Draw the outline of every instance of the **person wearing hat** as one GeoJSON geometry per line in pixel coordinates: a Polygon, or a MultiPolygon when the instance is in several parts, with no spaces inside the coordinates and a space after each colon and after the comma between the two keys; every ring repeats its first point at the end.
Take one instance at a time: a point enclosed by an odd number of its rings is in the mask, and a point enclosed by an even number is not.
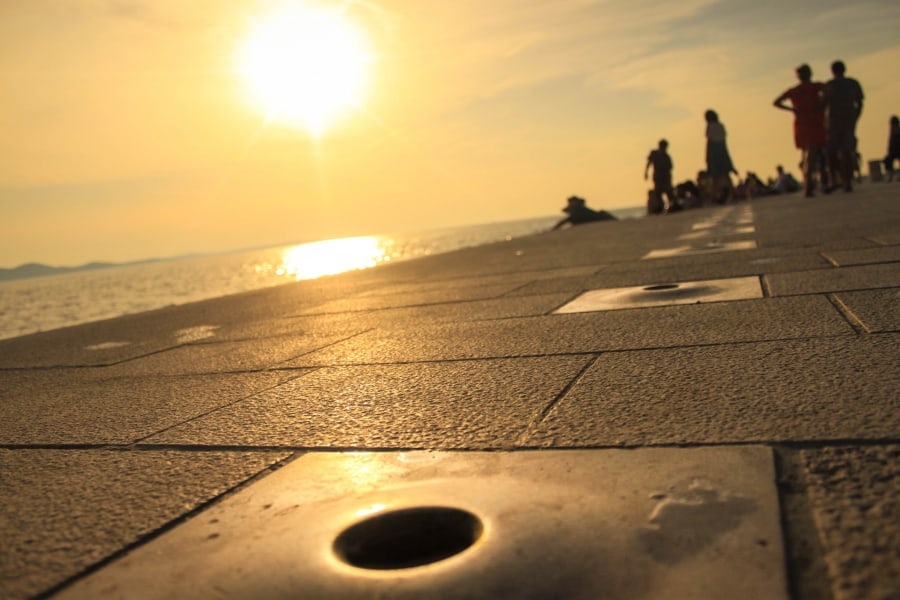
{"type": "Polygon", "coordinates": [[[552,229],[555,230],[560,228],[567,224],[574,226],[589,222],[609,220],[616,220],[613,215],[605,211],[596,211],[586,206],[586,200],[577,196],[568,197],[567,206],[561,210],[569,215],[556,223],[552,229]]]}

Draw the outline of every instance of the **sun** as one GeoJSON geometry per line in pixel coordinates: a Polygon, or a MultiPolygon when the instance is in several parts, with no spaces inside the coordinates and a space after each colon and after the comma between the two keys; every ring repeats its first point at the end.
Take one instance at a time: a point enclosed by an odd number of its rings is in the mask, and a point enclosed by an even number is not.
{"type": "Polygon", "coordinates": [[[251,23],[249,30],[239,47],[236,55],[237,69],[255,106],[264,112],[268,120],[307,130],[313,137],[320,137],[325,129],[350,110],[361,106],[372,60],[363,34],[349,19],[345,11],[338,8],[298,2],[283,6],[251,23]]]}

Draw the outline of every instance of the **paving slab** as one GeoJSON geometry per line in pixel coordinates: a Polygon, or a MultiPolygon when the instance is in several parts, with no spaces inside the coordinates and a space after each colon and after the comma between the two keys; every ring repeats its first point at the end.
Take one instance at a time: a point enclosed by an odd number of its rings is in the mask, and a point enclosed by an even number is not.
{"type": "Polygon", "coordinates": [[[853,243],[868,239],[872,243],[881,236],[896,236],[895,226],[900,214],[896,201],[886,201],[886,198],[896,198],[896,191],[862,187],[850,196],[817,197],[813,204],[803,197],[774,197],[755,203],[754,220],[757,226],[757,238],[762,246],[778,245],[787,246],[798,246],[820,244],[831,244],[835,247],[851,248],[853,243]]]}
{"type": "Polygon", "coordinates": [[[900,331],[900,287],[891,289],[871,290],[855,292],[842,292],[835,295],[836,299],[852,318],[868,333],[878,333],[900,331]]]}
{"type": "Polygon", "coordinates": [[[109,450],[0,450],[0,529],[3,533],[3,542],[0,546],[0,597],[10,600],[22,600],[40,595],[166,526],[289,456],[283,452],[218,452],[190,453],[166,451],[132,452],[109,450]]]}
{"type": "Polygon", "coordinates": [[[856,332],[825,297],[807,296],[636,309],[478,322],[410,326],[385,330],[374,330],[284,364],[297,367],[338,364],[367,364],[598,352],[613,350],[685,346],[734,342],[846,335],[856,332]]]}
{"type": "MultiPolygon", "coordinates": [[[[426,470],[413,485],[447,499],[465,487],[456,476],[485,480],[473,485],[526,520],[524,505],[534,499],[553,531],[525,549],[543,554],[561,539],[600,549],[600,566],[565,546],[565,565],[550,573],[517,565],[500,569],[509,582],[529,581],[537,596],[603,597],[593,585],[601,578],[628,597],[690,597],[682,586],[711,578],[741,583],[730,563],[716,563],[732,552],[696,532],[676,529],[692,542],[687,549],[666,535],[668,515],[713,508],[701,522],[734,523],[720,512],[725,496],[685,480],[626,501],[625,521],[594,513],[600,526],[569,534],[566,508],[601,497],[590,509],[603,512],[622,500],[599,496],[648,476],[660,481],[678,470],[661,452],[709,451],[707,463],[717,463],[720,450],[779,451],[781,508],[788,562],[764,565],[768,579],[789,580],[790,595],[797,600],[884,597],[896,584],[897,556],[895,508],[883,500],[900,495],[896,470],[898,435],[897,307],[900,186],[861,186],[852,194],[806,199],[796,194],[636,220],[588,225],[366,270],[284,285],[0,342],[0,448],[22,457],[0,475],[17,477],[12,493],[53,512],[49,528],[32,515],[18,527],[0,510],[0,538],[39,540],[35,563],[51,577],[34,579],[21,563],[32,560],[28,544],[3,547],[3,586],[35,585],[25,596],[49,597],[61,585],[95,571],[98,577],[119,564],[114,558],[135,556],[185,525],[217,526],[204,517],[226,504],[220,494],[257,472],[259,452],[316,449],[338,458],[348,449],[412,456],[410,450],[441,449],[484,458],[483,469],[426,470]],[[551,312],[585,290],[740,277],[761,278],[765,297],[748,300],[556,315],[551,312]],[[567,466],[544,467],[523,492],[498,493],[507,455],[555,453],[564,448],[586,465],[620,463],[614,456],[644,457],[619,476],[592,473],[589,485],[552,483],[572,470],[567,466]],[[95,489],[132,500],[131,485],[147,499],[136,510],[152,528],[117,526],[95,555],[92,528],[58,545],[54,532],[104,505],[68,487],[95,489]],[[755,240],[757,249],[642,260],[650,251],[678,246],[755,240]],[[637,584],[618,542],[634,510],[643,532],[620,546],[637,552],[642,576],[637,584]],[[194,491],[178,511],[156,497],[181,488],[181,472],[194,491]],[[20,491],[30,470],[49,483],[65,475],[65,484],[20,491]],[[120,455],[160,456],[175,451],[171,463],[147,459],[128,464],[120,455]],[[73,546],[81,562],[62,562],[59,580],[52,565],[73,546]],[[538,500],[546,486],[566,502],[538,500]],[[240,475],[222,484],[215,476],[219,470],[240,475]],[[224,453],[232,458],[213,464],[206,459],[224,453]],[[58,451],[84,457],[60,462],[58,451]],[[115,454],[116,459],[89,458],[96,452],[115,454]],[[190,472],[191,460],[206,467],[190,472]]],[[[180,565],[193,570],[197,560],[216,563],[228,528],[207,531],[180,565]]],[[[512,596],[489,582],[492,570],[479,564],[465,572],[468,582],[487,582],[469,597],[512,596]]],[[[397,488],[367,489],[368,470],[328,473],[364,495],[397,488]]],[[[265,546],[275,568],[299,545],[265,546]]],[[[277,515],[319,514],[313,504],[277,515]]],[[[237,566],[228,577],[269,572],[237,566]]],[[[240,541],[267,544],[267,537],[246,534],[240,541]]],[[[748,597],[778,597],[767,590],[747,592],[748,597]]],[[[743,469],[727,458],[729,476],[743,469]]],[[[301,494],[320,488],[311,477],[301,494]]],[[[734,597],[730,590],[698,597],[734,597]]],[[[245,487],[255,490],[269,475],[245,487]]]]}
{"type": "Polygon", "coordinates": [[[897,526],[900,521],[900,497],[897,493],[897,483],[900,479],[900,445],[890,444],[882,446],[847,446],[805,450],[801,452],[812,510],[829,575],[834,583],[832,587],[835,600],[853,600],[862,598],[889,600],[895,599],[900,589],[900,533],[897,526]]]}
{"type": "Polygon", "coordinates": [[[758,277],[721,279],[665,283],[646,286],[636,286],[588,290],[555,311],[557,314],[638,308],[656,306],[668,306],[682,304],[695,304],[709,302],[719,302],[759,298],[763,296],[758,277]]]}
{"type": "Polygon", "coordinates": [[[817,294],[841,291],[900,287],[900,262],[880,264],[842,267],[815,272],[775,273],[764,278],[772,296],[781,296],[807,294],[817,294]]]}
{"type": "Polygon", "coordinates": [[[419,294],[439,291],[452,292],[461,288],[483,288],[500,284],[516,288],[534,281],[553,280],[568,277],[585,276],[593,274],[599,267],[591,266],[544,270],[518,271],[497,275],[477,277],[456,277],[452,278],[440,277],[440,272],[432,274],[432,279],[425,281],[416,281],[401,283],[386,281],[384,286],[360,292],[359,297],[392,296],[414,293],[419,294]]]}
{"type": "Polygon", "coordinates": [[[655,249],[644,255],[643,259],[648,260],[678,256],[690,256],[725,252],[756,249],[758,243],[754,240],[744,240],[740,241],[713,241],[702,243],[665,248],[655,249]]]}
{"type": "Polygon", "coordinates": [[[402,293],[374,295],[370,294],[346,297],[309,308],[299,314],[313,314],[343,312],[353,312],[410,306],[434,304],[459,301],[482,300],[496,298],[520,287],[521,283],[512,283],[498,284],[493,284],[463,287],[457,286],[447,289],[440,289],[414,292],[408,291],[402,293]]]}
{"type": "Polygon", "coordinates": [[[879,245],[885,246],[900,245],[900,233],[893,231],[870,235],[867,237],[879,245]]]}
{"type": "Polygon", "coordinates": [[[204,330],[220,339],[231,337],[230,329],[244,330],[248,327],[265,328],[277,327],[279,319],[350,293],[357,293],[371,285],[372,276],[349,273],[344,278],[327,278],[313,282],[296,282],[265,289],[166,308],[0,341],[0,369],[40,367],[109,365],[178,346],[193,340],[197,331],[204,330]]]}
{"type": "Polygon", "coordinates": [[[101,371],[77,369],[0,372],[0,445],[71,445],[131,444],[153,434],[250,396],[300,375],[300,371],[163,377],[159,376],[135,377],[110,377],[101,371]]]}
{"type": "Polygon", "coordinates": [[[352,335],[335,335],[308,333],[299,335],[284,335],[275,337],[229,342],[213,342],[188,344],[124,362],[106,368],[105,372],[111,375],[137,377],[157,375],[201,374],[255,371],[276,367],[280,364],[353,337],[352,335]]]}
{"type": "Polygon", "coordinates": [[[846,266],[870,264],[885,263],[900,263],[900,245],[856,250],[826,252],[825,256],[837,266],[846,266]]]}
{"type": "Polygon", "coordinates": [[[522,439],[525,445],[552,447],[631,446],[678,444],[712,444],[785,441],[806,442],[894,439],[900,427],[900,395],[900,373],[896,367],[898,334],[872,336],[830,338],[602,354],[550,412],[522,439]]]}
{"type": "Polygon", "coordinates": [[[577,356],[454,362],[437,364],[393,365],[335,368],[324,368],[146,439],[145,443],[226,446],[250,445],[316,448],[509,448],[542,414],[586,365],[589,358],[577,356]]]}
{"type": "Polygon", "coordinates": [[[446,322],[458,323],[467,321],[507,319],[538,316],[548,314],[572,297],[570,293],[551,293],[527,296],[507,297],[490,300],[459,302],[373,311],[366,315],[365,321],[376,328],[408,327],[412,322],[424,324],[446,322]]]}
{"type": "Polygon", "coordinates": [[[613,263],[606,265],[592,274],[532,282],[510,293],[510,297],[559,292],[575,292],[608,287],[619,287],[656,284],[677,281],[691,281],[761,275],[771,273],[833,268],[833,265],[816,252],[794,251],[783,254],[772,254],[758,258],[748,257],[733,261],[700,261],[683,259],[659,259],[651,261],[613,263]]]}
{"type": "Polygon", "coordinates": [[[65,600],[100,597],[137,599],[206,598],[483,598],[736,599],[787,598],[771,450],[749,447],[591,452],[308,454],[58,595],[65,600]],[[439,521],[435,515],[460,514],[460,519],[439,521]]]}

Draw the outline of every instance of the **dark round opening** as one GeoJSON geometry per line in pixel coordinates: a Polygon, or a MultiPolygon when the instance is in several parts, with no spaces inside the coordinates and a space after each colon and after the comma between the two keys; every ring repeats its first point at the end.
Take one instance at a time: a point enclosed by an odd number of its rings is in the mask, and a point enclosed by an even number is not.
{"type": "Polygon", "coordinates": [[[349,564],[360,568],[384,570],[409,568],[428,564],[439,561],[464,551],[478,540],[483,530],[481,522],[475,515],[460,509],[445,507],[417,507],[382,513],[350,526],[337,537],[333,547],[337,556],[349,564]]]}
{"type": "Polygon", "coordinates": [[[643,288],[646,291],[656,291],[676,289],[680,286],[677,284],[658,284],[656,285],[647,286],[643,288]]]}

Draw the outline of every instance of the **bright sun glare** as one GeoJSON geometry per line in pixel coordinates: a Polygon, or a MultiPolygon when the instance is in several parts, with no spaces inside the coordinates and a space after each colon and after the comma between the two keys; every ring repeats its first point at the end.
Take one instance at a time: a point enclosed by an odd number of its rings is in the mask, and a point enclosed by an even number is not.
{"type": "Polygon", "coordinates": [[[353,270],[370,268],[390,260],[388,249],[391,244],[391,240],[376,236],[357,237],[326,240],[304,244],[287,248],[282,255],[282,264],[276,269],[276,274],[288,276],[298,279],[313,279],[324,276],[353,270]]]}
{"type": "Polygon", "coordinates": [[[254,22],[238,50],[237,67],[256,106],[263,110],[269,120],[305,129],[318,138],[328,126],[349,109],[360,106],[371,60],[362,33],[348,19],[343,10],[298,2],[284,6],[254,22]]]}

